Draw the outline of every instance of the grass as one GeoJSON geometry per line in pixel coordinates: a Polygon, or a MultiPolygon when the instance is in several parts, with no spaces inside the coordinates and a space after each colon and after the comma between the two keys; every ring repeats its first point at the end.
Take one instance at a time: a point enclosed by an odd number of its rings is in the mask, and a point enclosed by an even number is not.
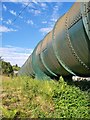
{"type": "Polygon", "coordinates": [[[90,119],[90,102],[89,100],[90,92],[89,90],[83,91],[78,87],[75,87],[75,85],[70,85],[66,82],[64,80],[61,76],[60,80],[58,82],[53,80],[46,80],[42,81],[33,79],[29,77],[16,77],[12,78],[2,77],[2,85],[3,87],[2,92],[0,96],[1,99],[2,97],[2,105],[0,109],[1,109],[2,113],[2,118],[10,118],[14,119],[19,118],[79,118],[90,119]]]}

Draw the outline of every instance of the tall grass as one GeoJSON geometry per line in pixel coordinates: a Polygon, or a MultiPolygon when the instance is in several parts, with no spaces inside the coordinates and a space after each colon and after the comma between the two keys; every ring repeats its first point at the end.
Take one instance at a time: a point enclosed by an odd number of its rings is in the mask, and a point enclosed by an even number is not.
{"type": "Polygon", "coordinates": [[[83,91],[78,87],[73,86],[75,85],[68,85],[67,82],[66,83],[62,77],[61,77],[59,81],[49,80],[43,80],[45,81],[40,80],[36,80],[29,77],[15,77],[17,78],[12,78],[9,80],[7,80],[3,78],[2,82],[3,86],[3,90],[1,95],[2,99],[2,108],[1,106],[2,114],[2,118],[86,118],[90,119],[90,108],[89,110],[90,105],[89,98],[90,92],[88,91],[83,91]]]}

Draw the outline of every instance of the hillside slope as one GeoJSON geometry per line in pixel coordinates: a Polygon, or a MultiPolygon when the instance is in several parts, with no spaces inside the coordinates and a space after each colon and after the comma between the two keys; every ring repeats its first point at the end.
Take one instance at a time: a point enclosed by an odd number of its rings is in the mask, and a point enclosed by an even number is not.
{"type": "Polygon", "coordinates": [[[39,81],[41,80],[35,80],[28,77],[16,77],[7,79],[6,77],[3,77],[2,82],[3,87],[2,92],[0,96],[1,99],[2,97],[2,108],[1,106],[2,114],[2,118],[86,118],[90,119],[90,108],[89,110],[90,104],[89,98],[90,94],[90,89],[89,89],[85,91],[80,90],[80,88],[72,84],[70,86],[67,82],[66,83],[62,77],[61,77],[59,81],[52,80],[48,81],[50,80],[39,81]]]}

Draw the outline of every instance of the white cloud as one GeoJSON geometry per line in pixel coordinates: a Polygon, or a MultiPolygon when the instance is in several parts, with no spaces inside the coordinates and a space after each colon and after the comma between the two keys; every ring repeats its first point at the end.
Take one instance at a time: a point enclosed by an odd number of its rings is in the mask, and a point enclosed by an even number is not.
{"type": "Polygon", "coordinates": [[[3,8],[6,12],[7,8],[3,3],[3,8]]]}
{"type": "Polygon", "coordinates": [[[15,16],[16,16],[16,12],[14,10],[10,10],[10,13],[15,16]]]}
{"type": "Polygon", "coordinates": [[[3,57],[5,61],[9,62],[13,65],[18,64],[20,66],[22,66],[27,59],[29,57],[33,50],[31,49],[18,47],[10,46],[5,46],[7,47],[0,48],[0,54],[2,55],[2,59],[3,57]]]}
{"type": "Polygon", "coordinates": [[[31,20],[27,20],[27,22],[25,23],[33,25],[35,23],[31,20]]]}
{"type": "Polygon", "coordinates": [[[39,31],[43,33],[43,35],[51,31],[52,29],[52,27],[49,27],[45,28],[41,28],[39,31]]]}
{"type": "Polygon", "coordinates": [[[6,24],[12,24],[12,19],[11,21],[10,19],[6,21],[6,24]]]}
{"type": "Polygon", "coordinates": [[[42,21],[43,24],[46,24],[48,22],[46,21],[42,21]]]}
{"type": "Polygon", "coordinates": [[[37,1],[38,0],[32,0],[33,3],[38,4],[37,1]]]}
{"type": "Polygon", "coordinates": [[[3,19],[4,18],[0,17],[0,21],[3,21],[3,19]]]}
{"type": "Polygon", "coordinates": [[[28,9],[30,6],[31,8],[35,8],[33,4],[33,2],[31,2],[28,0],[24,1],[26,2],[21,2],[23,8],[24,7],[28,5],[28,9]]]}
{"type": "Polygon", "coordinates": [[[57,20],[57,18],[53,18],[55,17],[51,18],[51,21],[56,22],[57,20]]]}
{"type": "Polygon", "coordinates": [[[42,3],[41,1],[41,5],[40,3],[41,7],[47,7],[46,3],[42,3]]]}
{"type": "Polygon", "coordinates": [[[38,10],[36,10],[32,8],[33,9],[29,9],[28,12],[34,14],[32,15],[37,16],[42,13],[41,12],[41,11],[37,9],[38,10]]]}
{"type": "MultiPolygon", "coordinates": [[[[46,10],[47,6],[46,3],[33,1],[34,2],[31,2],[28,6],[28,12],[31,13],[36,16],[42,13],[42,9],[45,10],[46,10]],[[38,9],[37,10],[37,8],[38,8],[38,9]]],[[[23,3],[23,6],[27,5],[27,3],[23,3]]]]}
{"type": "Polygon", "coordinates": [[[47,5],[46,3],[42,2],[39,3],[41,8],[44,10],[46,10],[48,6],[47,5]]]}
{"type": "Polygon", "coordinates": [[[19,18],[23,19],[23,16],[19,16],[19,18]]]}
{"type": "MultiPolygon", "coordinates": [[[[2,2],[32,2],[36,4],[38,4],[38,2],[43,2],[40,0],[2,0],[2,2]]],[[[47,0],[47,1],[48,1],[49,0],[47,0]]],[[[44,0],[44,2],[45,2],[45,1],[44,0]]]]}
{"type": "Polygon", "coordinates": [[[25,0],[2,0],[2,2],[25,2],[25,0]]]}
{"type": "Polygon", "coordinates": [[[53,11],[50,17],[50,19],[48,23],[48,26],[52,28],[54,27],[55,23],[58,19],[60,16],[59,12],[60,8],[62,8],[63,3],[59,2],[58,4],[57,2],[53,8],[53,11]]]}
{"type": "Polygon", "coordinates": [[[35,10],[34,13],[36,15],[40,14],[42,12],[39,10],[35,10]]]}
{"type": "Polygon", "coordinates": [[[12,28],[8,28],[4,26],[1,26],[0,24],[0,32],[11,32],[18,31],[13,29],[12,28]]]}
{"type": "Polygon", "coordinates": [[[59,2],[61,3],[56,3],[56,4],[53,9],[53,14],[52,12],[51,19],[49,19],[53,22],[56,22],[59,17],[60,16],[58,12],[61,7],[62,7],[63,3],[59,2]]]}
{"type": "MultiPolygon", "coordinates": [[[[75,2],[76,0],[2,0],[2,2],[35,2],[33,3],[42,2],[75,2]]],[[[79,2],[89,2],[89,0],[77,0],[78,3],[79,2]]]]}
{"type": "Polygon", "coordinates": [[[47,23],[47,27],[44,27],[39,30],[41,32],[42,32],[43,35],[49,32],[53,29],[55,23],[59,17],[59,13],[58,12],[60,8],[61,6],[62,8],[62,3],[56,3],[54,7],[53,6],[53,11],[50,17],[50,18],[49,22],[45,21],[41,22],[44,24],[47,23]]]}

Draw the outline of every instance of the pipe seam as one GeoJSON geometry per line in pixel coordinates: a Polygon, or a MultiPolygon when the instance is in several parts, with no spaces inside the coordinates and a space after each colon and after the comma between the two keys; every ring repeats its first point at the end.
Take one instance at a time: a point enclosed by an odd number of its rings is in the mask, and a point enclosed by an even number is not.
{"type": "Polygon", "coordinates": [[[90,70],[90,69],[80,58],[75,51],[73,47],[69,36],[68,27],[68,22],[67,24],[68,20],[67,22],[68,18],[68,12],[67,14],[65,23],[66,23],[65,27],[66,25],[66,34],[67,40],[69,47],[71,50],[72,54],[75,58],[85,69],[90,70]]]}

